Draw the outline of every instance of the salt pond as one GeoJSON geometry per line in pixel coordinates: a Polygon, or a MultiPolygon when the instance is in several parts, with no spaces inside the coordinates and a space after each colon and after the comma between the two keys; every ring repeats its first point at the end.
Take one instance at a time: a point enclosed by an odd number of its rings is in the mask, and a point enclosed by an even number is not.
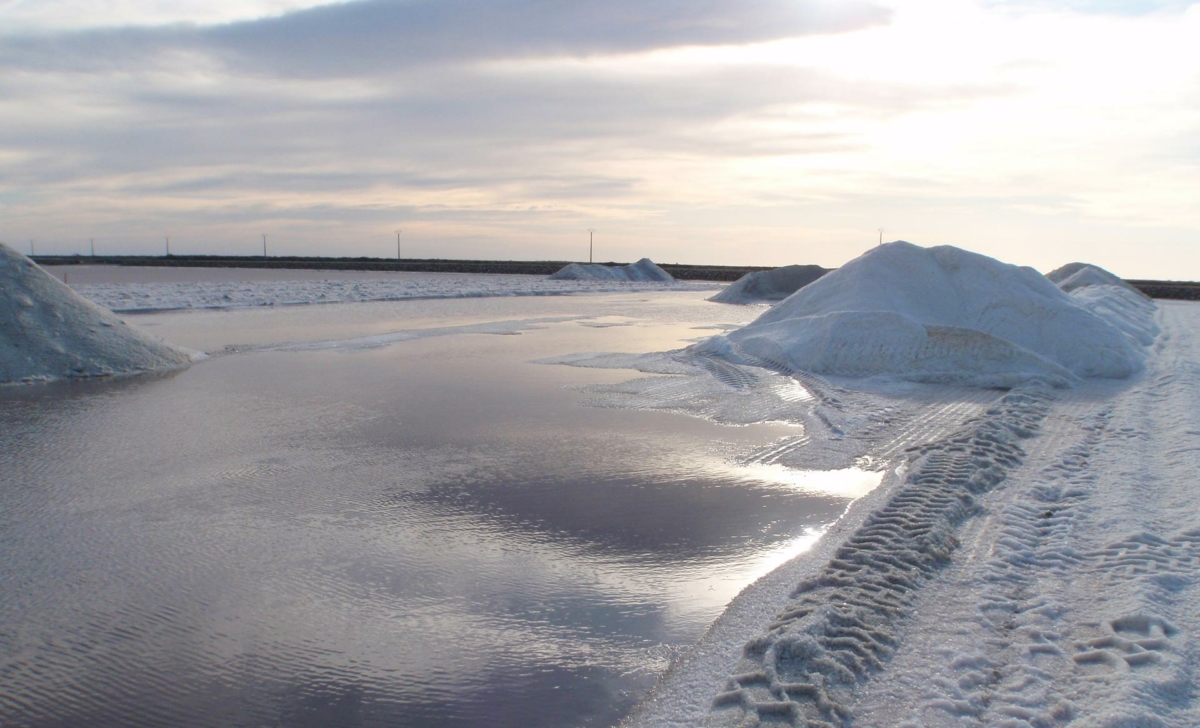
{"type": "Polygon", "coordinates": [[[189,370],[168,376],[0,389],[0,567],[6,579],[0,607],[0,724],[40,726],[607,726],[619,721],[678,653],[694,642],[740,589],[812,540],[873,478],[852,472],[825,476],[737,463],[751,451],[797,433],[786,423],[731,428],[675,414],[582,406],[588,395],[568,387],[628,380],[634,373],[530,363],[579,351],[662,351],[713,332],[705,325],[746,323],[759,311],[704,303],[705,291],[547,298],[441,300],[138,315],[131,321],[175,343],[215,354],[189,370]],[[278,345],[353,340],[353,345],[278,349],[278,345]],[[438,336],[397,336],[397,332],[433,328],[438,336]]]}

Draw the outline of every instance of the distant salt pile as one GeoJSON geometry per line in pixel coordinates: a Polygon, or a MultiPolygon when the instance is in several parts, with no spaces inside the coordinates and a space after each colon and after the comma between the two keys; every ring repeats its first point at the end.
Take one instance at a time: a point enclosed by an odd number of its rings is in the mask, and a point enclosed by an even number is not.
{"type": "Polygon", "coordinates": [[[847,377],[885,376],[912,381],[1007,387],[1038,377],[1062,387],[1085,377],[1125,378],[1141,369],[1144,353],[1134,339],[1031,268],[1015,266],[950,246],[926,248],[900,241],[879,246],[798,291],[743,328],[694,345],[692,352],[787,372],[804,371],[847,377]]]}
{"type": "Polygon", "coordinates": [[[192,362],[192,355],[128,326],[110,312],[86,300],[21,254],[0,243],[0,383],[27,382],[64,378],[90,377],[182,368],[192,362]]]}
{"type": "Polygon", "coordinates": [[[1154,318],[1157,306],[1151,298],[1115,275],[1097,266],[1078,262],[1065,265],[1045,276],[1078,302],[1122,331],[1143,347],[1151,344],[1161,331],[1154,318]]]}
{"type": "Polygon", "coordinates": [[[774,303],[782,300],[826,274],[830,270],[814,265],[790,265],[770,270],[748,273],[713,297],[709,298],[710,301],[735,304],[774,303]]]}
{"type": "Polygon", "coordinates": [[[1104,285],[1114,286],[1135,294],[1150,301],[1149,297],[1114,274],[1098,266],[1091,264],[1079,262],[1073,262],[1065,265],[1047,274],[1047,278],[1065,292],[1069,293],[1081,287],[1104,285]]]}
{"type": "Polygon", "coordinates": [[[624,266],[609,266],[598,264],[587,264],[571,263],[548,277],[552,280],[603,280],[653,282],[672,282],[675,278],[647,258],[643,258],[636,263],[624,266]]]}

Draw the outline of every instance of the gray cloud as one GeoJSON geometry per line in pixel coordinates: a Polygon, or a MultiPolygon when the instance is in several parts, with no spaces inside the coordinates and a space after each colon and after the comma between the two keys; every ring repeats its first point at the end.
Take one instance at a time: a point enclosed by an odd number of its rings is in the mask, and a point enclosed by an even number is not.
{"type": "Polygon", "coordinates": [[[341,76],[376,75],[411,66],[483,60],[624,53],[693,45],[734,45],[815,34],[844,32],[889,22],[891,12],[867,0],[741,0],[735,3],[724,0],[605,0],[362,0],[299,11],[278,17],[203,28],[185,25],[94,30],[56,34],[0,36],[0,60],[11,67],[84,71],[133,66],[167,53],[192,52],[218,57],[232,69],[283,76],[341,76]]]}
{"type": "MultiPolygon", "coordinates": [[[[497,72],[478,60],[629,52],[694,44],[730,44],[852,29],[887,21],[888,12],[864,0],[832,4],[821,0],[748,0],[735,4],[717,0],[614,1],[602,3],[554,0],[369,0],[315,8],[279,17],[212,27],[170,26],[0,37],[0,106],[8,112],[0,127],[10,157],[0,165],[10,185],[53,185],[111,179],[110,186],[148,184],[119,177],[157,173],[160,190],[198,193],[288,178],[287,189],[327,184],[332,192],[380,182],[379,167],[390,167],[392,183],[419,186],[438,178],[448,187],[485,185],[503,179],[526,179],[532,171],[557,175],[569,165],[554,161],[555,153],[595,158],[619,153],[737,154],[738,140],[711,138],[702,130],[715,122],[806,99],[853,98],[855,92],[823,82],[814,74],[769,66],[628,74],[576,68],[497,72]],[[368,88],[364,94],[329,93],[343,81],[368,88]],[[263,177],[228,171],[267,167],[263,177]]],[[[744,140],[743,152],[763,156],[828,140],[771,137],[744,140]]],[[[592,189],[628,189],[624,180],[592,189]]],[[[922,92],[902,101],[921,104],[922,92]]]]}
{"type": "MultiPolygon", "coordinates": [[[[25,161],[7,165],[9,183],[44,184],[78,178],[192,170],[183,180],[170,178],[152,183],[162,191],[199,192],[220,188],[314,189],[324,183],[330,192],[385,183],[426,188],[479,187],[504,181],[524,184],[535,178],[555,177],[594,160],[681,155],[703,158],[789,155],[852,148],[854,137],[830,132],[798,132],[786,125],[771,133],[729,135],[713,129],[723,121],[771,116],[775,109],[821,103],[881,115],[969,102],[1010,92],[994,87],[920,87],[836,82],[819,71],[767,65],[644,72],[632,76],[575,69],[551,73],[497,74],[462,67],[407,73],[384,92],[365,98],[325,99],[292,85],[283,90],[266,81],[232,87],[223,93],[202,88],[189,94],[165,81],[136,78],[104,90],[105,107],[119,111],[77,121],[70,117],[3,126],[8,143],[32,155],[25,161]]],[[[87,96],[89,84],[81,81],[73,91],[87,96]]],[[[610,189],[630,190],[628,179],[610,189]]],[[[10,97],[34,92],[15,89],[10,97]]],[[[36,94],[26,104],[41,104],[36,94]]]]}
{"type": "Polygon", "coordinates": [[[657,0],[651,3],[640,0],[472,0],[405,2],[374,0],[302,11],[271,22],[241,23],[213,30],[212,40],[246,59],[260,60],[277,72],[333,74],[447,60],[517,58],[556,55],[573,56],[640,51],[676,46],[741,44],[819,33],[841,32],[887,21],[889,13],[861,0],[836,4],[790,0],[657,0]]]}

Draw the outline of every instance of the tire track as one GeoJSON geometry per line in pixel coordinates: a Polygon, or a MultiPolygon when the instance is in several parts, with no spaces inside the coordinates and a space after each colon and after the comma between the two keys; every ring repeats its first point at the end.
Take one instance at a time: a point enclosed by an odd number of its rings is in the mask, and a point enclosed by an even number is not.
{"type": "Polygon", "coordinates": [[[921,589],[947,564],[958,543],[956,534],[962,524],[978,512],[978,498],[1001,482],[1025,457],[1018,441],[1032,437],[1049,410],[1052,394],[1046,386],[1032,383],[1009,393],[983,417],[969,423],[955,435],[918,449],[910,456],[910,474],[885,507],[870,516],[818,576],[800,585],[794,597],[764,634],[745,645],[742,658],[704,723],[707,728],[750,727],[772,722],[795,726],[848,726],[854,691],[893,654],[899,645],[898,625],[909,613],[921,589]]]}

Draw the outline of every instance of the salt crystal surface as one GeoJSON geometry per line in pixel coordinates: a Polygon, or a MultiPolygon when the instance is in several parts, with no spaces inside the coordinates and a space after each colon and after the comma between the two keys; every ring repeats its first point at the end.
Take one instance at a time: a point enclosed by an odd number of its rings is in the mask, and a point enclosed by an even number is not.
{"type": "Polygon", "coordinates": [[[882,376],[918,382],[962,383],[983,386],[1011,386],[1022,381],[1041,379],[1062,387],[1081,377],[1125,378],[1141,370],[1145,354],[1138,341],[1031,268],[1015,266],[950,246],[926,248],[899,241],[879,246],[796,292],[743,328],[697,345],[708,353],[785,372],[800,371],[851,377],[882,376]]]}
{"type": "Polygon", "coordinates": [[[40,268],[25,256],[0,243],[0,384],[137,373],[181,368],[190,364],[194,356],[126,324],[110,312],[78,295],[66,285],[40,268]]]}
{"type": "Polygon", "coordinates": [[[1047,278],[1073,297],[1076,301],[1119,329],[1141,346],[1149,346],[1161,331],[1154,319],[1157,307],[1151,298],[1115,275],[1097,266],[1084,263],[1071,263],[1047,274],[1047,278]]]}

